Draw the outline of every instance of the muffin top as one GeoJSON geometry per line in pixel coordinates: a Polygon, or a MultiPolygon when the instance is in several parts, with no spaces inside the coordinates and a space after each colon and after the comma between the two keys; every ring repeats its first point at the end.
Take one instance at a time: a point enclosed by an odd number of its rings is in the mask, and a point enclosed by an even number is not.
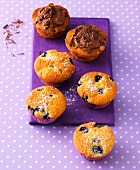
{"type": "Polygon", "coordinates": [[[88,123],[82,124],[75,129],[73,140],[74,138],[74,144],[75,146],[79,151],[82,154],[87,158],[93,158],[98,159],[103,157],[107,155],[112,149],[114,145],[114,134],[110,127],[106,125],[99,124],[95,122],[90,122],[88,123]]]}
{"type": "MultiPolygon", "coordinates": [[[[66,19],[69,15],[67,10],[63,7],[59,5],[55,5],[52,3],[48,4],[50,5],[40,8],[40,9],[36,17],[37,18],[33,18],[34,22],[34,25],[39,24],[41,24],[44,29],[46,29],[50,27],[53,29],[58,26],[60,26],[64,24],[66,19]]],[[[35,12],[34,12],[32,16],[33,17],[35,12]]],[[[55,33],[55,30],[54,31],[55,33]]]]}
{"type": "Polygon", "coordinates": [[[59,52],[56,50],[49,50],[44,53],[43,53],[36,59],[34,63],[34,67],[35,71],[39,77],[49,82],[53,82],[55,83],[62,82],[68,79],[73,73],[75,69],[75,67],[72,61],[72,55],[65,52],[59,52]]]}
{"type": "Polygon", "coordinates": [[[83,50],[88,52],[89,53],[93,50],[100,47],[101,46],[105,46],[106,40],[107,40],[107,36],[104,36],[103,38],[103,34],[101,34],[102,31],[94,25],[81,25],[77,27],[74,30],[73,36],[72,37],[69,43],[71,44],[69,45],[75,48],[79,48],[83,50]]]}
{"type": "Polygon", "coordinates": [[[56,118],[62,114],[65,111],[66,107],[66,100],[64,95],[56,88],[52,86],[42,86],[35,89],[30,92],[26,99],[26,106],[31,113],[38,118],[48,119],[51,118],[56,118]]]}
{"type": "Polygon", "coordinates": [[[79,95],[83,98],[83,100],[87,101],[88,103],[95,104],[99,105],[106,104],[111,101],[113,100],[116,95],[117,91],[117,87],[116,83],[108,74],[100,72],[89,72],[85,74],[80,78],[80,79],[78,83],[77,91],[79,95]]]}

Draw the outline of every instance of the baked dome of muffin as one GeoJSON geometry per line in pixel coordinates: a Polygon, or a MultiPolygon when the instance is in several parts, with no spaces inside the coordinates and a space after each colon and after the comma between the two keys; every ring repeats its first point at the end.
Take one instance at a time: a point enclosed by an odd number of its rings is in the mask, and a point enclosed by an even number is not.
{"type": "Polygon", "coordinates": [[[56,88],[52,86],[42,86],[32,90],[27,96],[26,101],[26,107],[27,107],[29,112],[33,118],[34,119],[38,122],[44,124],[48,124],[53,122],[65,111],[66,107],[66,99],[64,95],[63,95],[61,91],[60,91],[56,88]]]}
{"type": "Polygon", "coordinates": [[[111,76],[105,73],[101,72],[88,72],[82,76],[78,82],[77,92],[87,105],[95,109],[106,107],[115,97],[117,93],[117,87],[116,83],[111,77],[111,76]]]}
{"type": "Polygon", "coordinates": [[[101,52],[103,52],[105,48],[106,44],[106,42],[108,38],[106,34],[103,30],[99,28],[94,25],[79,25],[74,29],[70,30],[67,34],[65,39],[65,43],[69,51],[70,51],[74,58],[75,58],[80,61],[85,62],[89,62],[97,58],[101,52]]]}
{"type": "Polygon", "coordinates": [[[59,52],[56,50],[49,50],[44,53],[43,53],[37,57],[34,63],[34,68],[36,73],[42,82],[46,85],[51,85],[58,86],[65,81],[71,77],[74,72],[75,68],[74,63],[73,63],[71,54],[70,54],[66,52],[59,52]]]}
{"type": "Polygon", "coordinates": [[[62,35],[63,31],[64,32],[68,25],[70,21],[70,17],[68,12],[67,9],[59,5],[55,5],[52,3],[51,3],[47,6],[43,6],[45,7],[38,8],[34,11],[32,15],[33,23],[36,28],[37,31],[41,37],[46,38],[56,38],[62,35]]]}
{"type": "Polygon", "coordinates": [[[77,127],[74,133],[73,140],[76,148],[86,159],[91,160],[99,160],[103,158],[110,153],[114,146],[114,141],[115,139],[114,134],[112,130],[109,126],[101,124],[99,124],[95,122],[91,122],[83,124],[82,124],[77,127]]]}

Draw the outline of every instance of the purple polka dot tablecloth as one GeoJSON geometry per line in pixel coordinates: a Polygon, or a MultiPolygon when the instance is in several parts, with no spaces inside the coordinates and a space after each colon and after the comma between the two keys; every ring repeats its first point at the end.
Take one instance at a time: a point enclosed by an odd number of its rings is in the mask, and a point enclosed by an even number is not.
{"type": "Polygon", "coordinates": [[[108,169],[119,170],[123,169],[130,170],[138,170],[140,166],[140,94],[140,9],[140,1],[136,0],[120,0],[116,1],[108,0],[89,0],[85,1],[75,0],[64,1],[64,0],[45,1],[11,0],[1,0],[0,5],[0,57],[0,142],[0,170],[9,170],[26,170],[30,169],[35,170],[47,169],[62,170],[64,169],[69,170],[73,169],[80,170],[110,170],[108,169]],[[70,126],[62,125],[61,126],[51,125],[47,126],[43,125],[29,125],[30,116],[25,106],[25,99],[31,88],[32,64],[33,31],[34,29],[31,18],[32,12],[37,8],[47,5],[51,2],[64,6],[69,12],[71,17],[92,18],[108,18],[110,22],[111,51],[113,78],[117,82],[118,90],[116,98],[114,99],[115,117],[115,126],[111,126],[112,129],[115,135],[115,144],[113,149],[108,156],[99,161],[89,161],[82,157],[73,145],[73,134],[77,125],[70,126]]]}

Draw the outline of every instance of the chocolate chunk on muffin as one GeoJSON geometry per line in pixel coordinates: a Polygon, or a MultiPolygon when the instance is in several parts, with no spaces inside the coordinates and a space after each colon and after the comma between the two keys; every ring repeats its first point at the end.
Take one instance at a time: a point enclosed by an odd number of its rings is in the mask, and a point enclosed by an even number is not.
{"type": "Polygon", "coordinates": [[[40,36],[44,38],[48,38],[53,39],[61,36],[66,29],[70,21],[70,17],[68,12],[67,9],[59,5],[55,5],[52,3],[51,3],[47,6],[43,6],[45,7],[38,8],[34,11],[32,15],[33,23],[36,28],[36,29],[40,36]]]}

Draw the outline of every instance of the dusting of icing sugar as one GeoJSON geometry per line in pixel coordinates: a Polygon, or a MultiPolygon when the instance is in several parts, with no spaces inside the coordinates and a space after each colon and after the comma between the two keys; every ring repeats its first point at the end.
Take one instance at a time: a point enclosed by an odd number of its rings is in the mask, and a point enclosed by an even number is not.
{"type": "MultiPolygon", "coordinates": [[[[63,68],[67,70],[67,66],[70,65],[70,63],[69,60],[66,59],[64,61],[63,60],[61,60],[61,58],[57,61],[56,65],[55,62],[52,64],[53,65],[53,69],[56,72],[60,71],[61,69],[63,69],[63,68]],[[61,63],[61,66],[58,64],[61,63]]],[[[49,59],[47,58],[48,61],[54,61],[56,58],[50,58],[49,59]]],[[[49,67],[51,67],[50,64],[49,67]]],[[[62,58],[63,59],[63,58],[62,58]]]]}
{"type": "Polygon", "coordinates": [[[56,55],[50,54],[48,53],[47,57],[42,58],[49,61],[53,61],[56,60],[56,55]]]}
{"type": "Polygon", "coordinates": [[[58,68],[56,66],[54,62],[53,67],[53,71],[58,72],[58,68]]]}
{"type": "Polygon", "coordinates": [[[63,64],[64,68],[65,67],[70,64],[69,60],[64,60],[62,64],[63,64]]]}
{"type": "Polygon", "coordinates": [[[91,93],[92,92],[99,90],[98,89],[96,86],[89,86],[87,87],[91,93]]]}
{"type": "Polygon", "coordinates": [[[90,79],[89,81],[88,79],[88,84],[87,89],[91,92],[97,91],[99,89],[95,86],[95,82],[94,82],[90,79]]]}
{"type": "Polygon", "coordinates": [[[80,68],[78,67],[76,67],[77,72],[81,71],[80,70],[80,68]]]}
{"type": "Polygon", "coordinates": [[[76,92],[77,85],[76,84],[72,86],[67,90],[69,91],[65,91],[64,94],[66,98],[67,104],[68,105],[73,105],[73,103],[77,101],[77,90],[76,92]]]}
{"type": "Polygon", "coordinates": [[[42,96],[41,94],[42,100],[38,102],[38,105],[40,106],[38,106],[40,110],[46,109],[45,110],[47,113],[47,105],[46,104],[48,100],[48,97],[46,95],[42,94],[42,96]]]}
{"type": "Polygon", "coordinates": [[[112,90],[112,89],[114,85],[114,83],[110,83],[110,85],[107,80],[108,79],[104,79],[106,85],[107,85],[106,89],[108,90],[112,90]]]}
{"type": "MultiPolygon", "coordinates": [[[[94,82],[90,79],[89,78],[88,83],[87,89],[91,92],[93,92],[98,91],[98,87],[94,84],[96,83],[94,82]]],[[[112,90],[112,86],[113,86],[115,85],[111,83],[110,85],[107,80],[108,79],[103,79],[105,87],[103,87],[107,90],[112,90]]],[[[101,81],[102,81],[102,80],[101,79],[101,81]]]]}

